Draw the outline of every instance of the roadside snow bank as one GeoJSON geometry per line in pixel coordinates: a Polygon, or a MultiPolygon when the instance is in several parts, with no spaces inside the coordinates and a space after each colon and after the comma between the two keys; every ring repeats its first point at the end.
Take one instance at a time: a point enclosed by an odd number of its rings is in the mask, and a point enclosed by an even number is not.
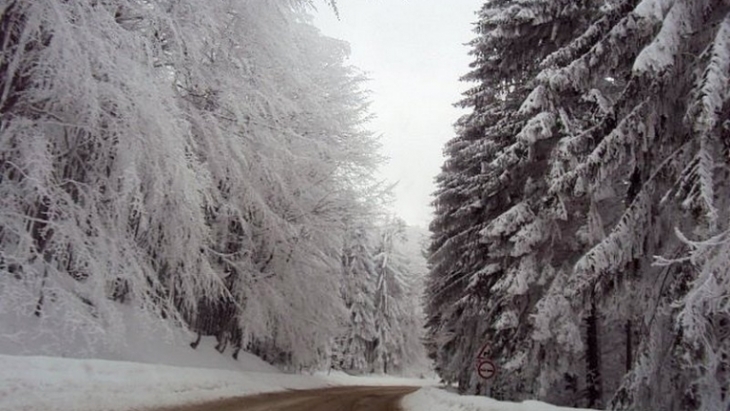
{"type": "Polygon", "coordinates": [[[336,385],[351,385],[374,386],[434,386],[439,384],[438,379],[428,378],[408,378],[385,375],[371,375],[353,376],[341,371],[330,371],[332,372],[321,371],[314,374],[317,377],[336,385]]]}
{"type": "Polygon", "coordinates": [[[0,356],[0,411],[127,411],[208,401],[231,397],[296,388],[303,389],[327,386],[328,382],[315,377],[261,372],[241,372],[216,369],[192,368],[98,360],[82,360],[47,357],[0,356]]]}
{"type": "Polygon", "coordinates": [[[405,397],[402,403],[405,411],[582,411],[589,411],[590,410],[582,409],[558,407],[545,403],[534,401],[527,401],[520,403],[504,402],[485,397],[477,396],[463,396],[433,387],[425,387],[416,392],[405,397]]]}
{"type": "MultiPolygon", "coordinates": [[[[252,354],[241,351],[238,362],[231,357],[232,352],[230,346],[224,356],[214,349],[218,341],[213,337],[203,337],[197,349],[192,349],[190,343],[196,339],[196,334],[182,328],[168,320],[151,317],[140,311],[120,304],[116,309],[119,316],[113,330],[99,330],[87,333],[78,332],[70,333],[66,328],[63,313],[52,313],[39,318],[29,313],[20,313],[9,310],[4,310],[0,301],[0,354],[24,356],[35,356],[126,361],[184,367],[198,367],[224,369],[234,371],[278,372],[278,370],[252,354]]],[[[88,331],[91,325],[87,324],[84,329],[88,331]]]]}

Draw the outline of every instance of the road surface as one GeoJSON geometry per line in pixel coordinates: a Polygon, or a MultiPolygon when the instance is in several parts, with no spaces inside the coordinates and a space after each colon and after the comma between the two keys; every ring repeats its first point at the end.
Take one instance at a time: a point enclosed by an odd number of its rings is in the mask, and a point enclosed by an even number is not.
{"type": "MultiPolygon", "coordinates": [[[[312,390],[296,390],[279,393],[271,393],[248,397],[234,398],[206,404],[186,407],[174,407],[175,411],[401,411],[400,402],[403,396],[416,391],[419,387],[341,387],[312,390]]],[[[158,411],[167,411],[171,409],[158,411]]]]}

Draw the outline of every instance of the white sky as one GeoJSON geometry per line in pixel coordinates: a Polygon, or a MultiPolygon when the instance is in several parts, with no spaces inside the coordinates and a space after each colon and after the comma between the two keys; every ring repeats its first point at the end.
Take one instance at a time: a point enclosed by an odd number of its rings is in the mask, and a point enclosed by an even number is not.
{"type": "Polygon", "coordinates": [[[350,63],[365,71],[371,79],[367,87],[373,91],[371,108],[376,117],[369,128],[382,135],[383,153],[391,159],[382,169],[383,177],[392,182],[398,182],[394,207],[397,214],[409,224],[426,227],[431,218],[431,195],[435,189],[433,182],[441,167],[443,146],[454,135],[453,124],[463,112],[451,106],[461,98],[461,92],[469,86],[458,81],[459,77],[467,73],[471,59],[464,44],[476,36],[472,31],[475,15],[485,0],[339,0],[340,22],[332,11],[322,4],[313,21],[325,35],[345,40],[350,43],[352,53],[350,63]]]}

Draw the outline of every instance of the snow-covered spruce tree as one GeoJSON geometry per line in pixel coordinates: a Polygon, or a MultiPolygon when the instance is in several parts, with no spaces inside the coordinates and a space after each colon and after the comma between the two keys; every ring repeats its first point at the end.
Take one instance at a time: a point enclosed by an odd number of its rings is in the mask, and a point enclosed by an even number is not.
{"type": "Polygon", "coordinates": [[[402,248],[405,241],[406,227],[405,222],[397,218],[387,217],[380,228],[373,256],[376,276],[375,293],[375,324],[380,342],[378,351],[376,371],[387,373],[399,373],[409,366],[420,360],[421,348],[421,323],[419,319],[422,313],[418,306],[417,296],[420,292],[420,283],[417,277],[423,273],[411,272],[411,266],[402,248]]]}
{"type": "Polygon", "coordinates": [[[360,222],[349,229],[345,238],[342,260],[343,275],[342,282],[342,297],[349,312],[349,317],[344,325],[346,330],[345,334],[337,339],[338,350],[337,355],[333,358],[332,368],[358,373],[370,372],[375,361],[375,353],[376,347],[379,342],[375,322],[375,306],[374,301],[376,277],[373,255],[372,235],[373,231],[366,226],[364,222],[360,222]]]}
{"type": "MultiPolygon", "coordinates": [[[[485,392],[474,370],[474,360],[484,344],[488,343],[488,353],[503,371],[497,380],[490,383],[487,394],[497,397],[514,399],[534,396],[538,383],[537,348],[531,337],[532,328],[529,318],[543,288],[573,251],[554,244],[562,229],[553,221],[561,216],[561,203],[547,200],[548,154],[557,141],[558,117],[544,109],[533,119],[534,107],[529,103],[537,97],[530,94],[531,80],[539,71],[539,61],[563,45],[587,25],[592,10],[590,2],[498,1],[487,3],[479,14],[478,37],[473,43],[476,60],[472,65],[474,70],[463,79],[480,83],[468,92],[461,105],[474,111],[457,122],[458,136],[446,145],[447,160],[439,177],[435,203],[436,217],[432,224],[431,270],[427,292],[428,347],[443,380],[458,382],[460,390],[467,392],[485,392]]],[[[563,378],[560,373],[550,383],[563,378]]]]}
{"type": "Polygon", "coordinates": [[[422,376],[433,373],[433,364],[427,357],[424,344],[425,326],[424,303],[423,296],[428,273],[427,254],[429,235],[428,229],[414,226],[406,226],[402,237],[395,237],[402,239],[394,243],[394,247],[399,259],[404,265],[402,278],[404,279],[403,295],[398,302],[404,315],[399,318],[399,328],[403,343],[399,349],[402,353],[401,366],[403,375],[416,376],[422,376]]]}
{"type": "Polygon", "coordinates": [[[412,264],[403,248],[406,225],[400,220],[388,217],[374,225],[362,221],[352,227],[351,234],[347,238],[343,255],[343,276],[342,289],[343,297],[350,311],[350,319],[346,326],[348,332],[338,340],[341,346],[333,360],[333,368],[359,373],[368,372],[399,374],[421,366],[425,357],[422,344],[422,312],[419,298],[422,291],[422,282],[419,278],[426,273],[418,271],[417,264],[412,264]]]}
{"type": "MultiPolygon", "coordinates": [[[[728,244],[728,231],[725,230],[719,234],[701,241],[693,241],[686,239],[681,233],[677,233],[690,249],[689,257],[674,261],[661,261],[661,265],[668,263],[677,264],[690,263],[682,267],[694,275],[686,292],[678,302],[679,309],[676,313],[675,326],[682,337],[686,352],[683,353],[683,372],[690,374],[691,384],[685,393],[684,404],[689,403],[696,408],[706,410],[727,409],[730,374],[728,367],[728,359],[730,355],[730,282],[728,244]]],[[[615,402],[619,407],[629,405],[620,394],[615,402]]]]}
{"type": "MultiPolygon", "coordinates": [[[[591,127],[577,127],[554,154],[551,191],[557,196],[579,196],[587,200],[585,211],[593,222],[594,245],[544,301],[571,299],[575,318],[597,311],[596,367],[602,373],[603,401],[613,396],[613,409],[725,409],[729,408],[727,360],[727,278],[724,234],[727,227],[728,84],[730,4],[720,1],[646,1],[608,3],[606,14],[569,45],[543,61],[544,71],[537,76],[536,89],[546,89],[550,105],[568,113],[562,120],[568,132],[572,123],[570,95],[598,103],[597,115],[591,127]],[[618,340],[622,347],[618,356],[610,351],[618,340]],[[690,260],[681,260],[688,247],[692,252],[690,260]],[[684,234],[706,241],[690,241],[684,234]],[[663,256],[655,265],[654,255],[663,256]]],[[[565,310],[540,312],[544,324],[565,316],[565,310]]]]}
{"type": "Polygon", "coordinates": [[[5,1],[0,4],[3,31],[0,115],[0,189],[2,193],[0,302],[2,310],[40,317],[39,321],[68,322],[67,333],[83,336],[107,335],[112,342],[121,333],[116,302],[130,304],[153,314],[181,319],[199,331],[254,349],[275,363],[311,365],[321,361],[346,312],[337,292],[344,218],[365,209],[362,178],[374,165],[375,140],[362,127],[367,105],[360,89],[362,78],[344,65],[345,45],[323,37],[307,23],[299,2],[254,1],[189,2],[79,1],[5,1]]]}

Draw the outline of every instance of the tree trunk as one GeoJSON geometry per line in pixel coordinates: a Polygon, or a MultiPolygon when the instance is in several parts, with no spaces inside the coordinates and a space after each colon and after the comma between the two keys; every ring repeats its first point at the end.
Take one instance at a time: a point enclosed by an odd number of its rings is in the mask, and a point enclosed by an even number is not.
{"type": "Polygon", "coordinates": [[[600,407],[601,401],[600,355],[600,351],[598,333],[598,314],[595,302],[595,296],[592,296],[590,311],[588,317],[585,319],[587,328],[586,334],[587,340],[586,356],[587,366],[587,385],[586,392],[589,408],[596,408],[600,407]]]}
{"type": "Polygon", "coordinates": [[[632,354],[632,324],[631,320],[627,320],[626,325],[625,323],[626,342],[625,365],[625,369],[627,373],[631,370],[633,361],[632,354]]]}

